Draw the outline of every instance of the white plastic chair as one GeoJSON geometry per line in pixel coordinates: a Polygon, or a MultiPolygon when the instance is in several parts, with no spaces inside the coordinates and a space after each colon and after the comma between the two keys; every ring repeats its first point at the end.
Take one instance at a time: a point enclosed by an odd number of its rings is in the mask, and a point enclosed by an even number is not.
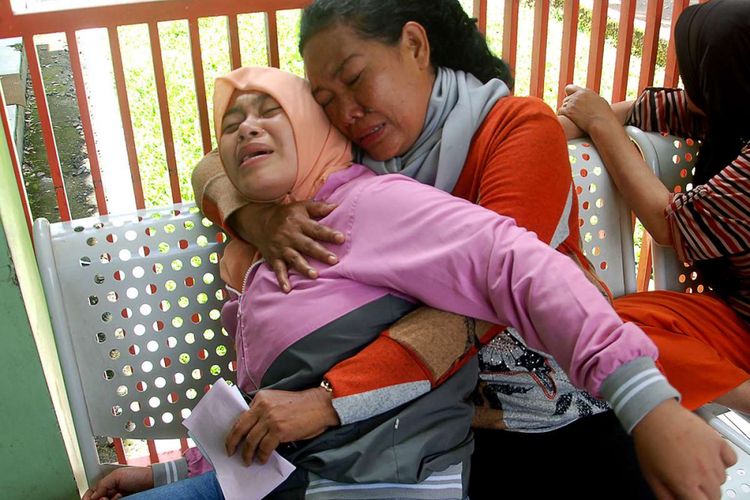
{"type": "MultiPolygon", "coordinates": [[[[692,139],[643,131],[635,127],[627,126],[626,131],[638,148],[646,162],[671,192],[681,192],[690,189],[694,166],[698,156],[700,144],[692,139]]],[[[704,289],[696,269],[686,263],[679,262],[672,248],[652,243],[654,285],[656,289],[694,293],[701,293],[704,289]]]]}
{"type": "Polygon", "coordinates": [[[636,291],[636,272],[633,248],[633,232],[631,213],[619,194],[606,169],[597,151],[588,138],[572,140],[568,142],[569,157],[572,169],[573,179],[577,189],[579,204],[579,223],[584,253],[594,266],[597,273],[606,283],[615,297],[636,291]]]}
{"type": "MultiPolygon", "coordinates": [[[[694,170],[694,165],[698,157],[700,144],[692,139],[643,131],[635,127],[627,127],[626,131],[641,152],[646,162],[667,188],[674,192],[683,192],[690,189],[694,170]]],[[[720,405],[710,404],[697,410],[697,413],[734,445],[738,455],[738,463],[728,471],[728,478],[723,487],[724,498],[750,498],[750,420],[720,405]]],[[[696,270],[686,263],[679,262],[673,249],[652,243],[654,281],[656,289],[663,289],[691,293],[702,293],[705,289],[696,270]]]]}
{"type": "Polygon", "coordinates": [[[220,311],[226,296],[219,276],[218,261],[225,237],[190,203],[166,208],[142,210],[128,215],[96,217],[51,224],[45,218],[34,221],[34,237],[38,264],[41,274],[87,479],[91,483],[113,467],[99,462],[93,436],[141,439],[183,438],[188,435],[181,423],[210,385],[219,377],[234,379],[235,359],[233,343],[220,326],[220,311]]]}

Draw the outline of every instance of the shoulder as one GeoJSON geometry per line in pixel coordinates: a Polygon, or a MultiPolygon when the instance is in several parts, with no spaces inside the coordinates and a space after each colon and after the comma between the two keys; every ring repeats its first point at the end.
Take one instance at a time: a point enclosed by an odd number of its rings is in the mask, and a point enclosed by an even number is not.
{"type": "Polygon", "coordinates": [[[524,97],[510,96],[499,100],[475,134],[473,139],[471,153],[485,159],[487,155],[500,154],[504,157],[508,155],[521,156],[531,154],[541,144],[562,151],[567,160],[567,153],[565,149],[565,136],[559,121],[553,110],[543,101],[534,97],[524,97]]]}
{"type": "Polygon", "coordinates": [[[543,101],[534,97],[528,97],[508,96],[498,101],[487,116],[475,135],[475,141],[492,136],[504,135],[520,129],[532,129],[538,132],[540,128],[559,128],[559,122],[553,110],[543,101]]]}
{"type": "Polygon", "coordinates": [[[496,121],[521,120],[525,118],[536,116],[546,116],[555,118],[556,116],[553,110],[545,102],[538,98],[529,96],[509,96],[499,99],[486,118],[485,123],[489,121],[496,121]]]}
{"type": "Polygon", "coordinates": [[[324,197],[325,201],[337,204],[338,208],[320,222],[337,224],[349,227],[354,219],[373,215],[386,217],[386,214],[411,214],[441,203],[448,203],[452,196],[431,186],[426,185],[401,174],[376,175],[364,166],[354,165],[351,169],[351,176],[341,180],[329,196],[324,197]]]}
{"type": "Polygon", "coordinates": [[[368,214],[388,214],[411,217],[417,213],[422,213],[444,204],[451,205],[458,200],[450,194],[431,186],[424,184],[404,175],[396,173],[376,176],[367,179],[362,184],[356,195],[352,200],[352,207],[359,218],[368,214]]]}

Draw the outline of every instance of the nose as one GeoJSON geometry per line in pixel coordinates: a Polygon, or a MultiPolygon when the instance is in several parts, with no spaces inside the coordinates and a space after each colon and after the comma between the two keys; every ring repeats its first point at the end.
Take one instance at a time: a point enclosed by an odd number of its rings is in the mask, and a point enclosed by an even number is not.
{"type": "Polygon", "coordinates": [[[263,129],[260,124],[256,117],[248,116],[240,125],[238,130],[241,139],[253,138],[259,136],[263,133],[263,129]]]}
{"type": "Polygon", "coordinates": [[[338,119],[342,125],[347,126],[354,124],[357,120],[362,118],[365,114],[365,109],[351,97],[346,97],[340,100],[337,116],[338,114],[338,119]]]}

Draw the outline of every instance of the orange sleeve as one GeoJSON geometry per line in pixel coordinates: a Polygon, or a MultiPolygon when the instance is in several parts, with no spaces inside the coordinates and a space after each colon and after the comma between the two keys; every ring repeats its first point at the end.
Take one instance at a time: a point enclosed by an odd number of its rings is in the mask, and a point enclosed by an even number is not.
{"type": "Polygon", "coordinates": [[[453,193],[474,202],[501,215],[512,217],[518,225],[536,233],[540,240],[549,244],[559,224],[567,224],[567,217],[563,221],[565,204],[572,188],[572,177],[564,133],[557,118],[550,108],[540,99],[526,97],[510,97],[499,101],[477,134],[465,168],[453,193]]]}
{"type": "Polygon", "coordinates": [[[325,378],[331,383],[334,398],[340,398],[377,390],[386,387],[423,381],[430,382],[429,372],[399,343],[390,338],[386,330],[381,336],[353,357],[343,361],[331,369],[325,378]]]}

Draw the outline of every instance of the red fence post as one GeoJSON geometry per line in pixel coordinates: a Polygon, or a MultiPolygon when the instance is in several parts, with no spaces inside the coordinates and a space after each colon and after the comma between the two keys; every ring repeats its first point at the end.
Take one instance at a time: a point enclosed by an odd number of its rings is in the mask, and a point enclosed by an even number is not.
{"type": "Polygon", "coordinates": [[[198,23],[196,19],[188,20],[194,81],[201,133],[203,153],[208,153],[212,148],[210,128],[211,127],[208,115],[208,110],[206,97],[205,80],[200,42],[200,35],[198,23]]]}
{"type": "Polygon", "coordinates": [[[89,109],[88,100],[84,83],[82,70],[76,35],[74,31],[68,31],[66,35],[71,65],[79,110],[89,161],[93,186],[94,187],[99,215],[106,215],[108,212],[106,198],[102,182],[101,175],[98,152],[95,142],[89,109]]]}
{"type": "Polygon", "coordinates": [[[182,199],[176,162],[176,156],[172,131],[165,77],[158,28],[157,23],[149,23],[148,25],[157,95],[160,113],[162,132],[165,148],[172,199],[174,203],[181,203],[182,199]]]}
{"type": "Polygon", "coordinates": [[[227,16],[228,38],[229,44],[231,67],[233,70],[242,66],[240,44],[238,30],[238,22],[236,14],[227,16]]]}
{"type": "Polygon", "coordinates": [[[544,86],[546,63],[547,38],[550,0],[537,0],[534,5],[534,31],[532,45],[532,59],[531,64],[530,95],[543,98],[544,94],[544,86]]]}
{"type": "Polygon", "coordinates": [[[672,14],[670,37],[668,47],[664,86],[672,88],[677,87],[679,80],[679,74],[677,65],[675,48],[674,43],[674,29],[679,16],[689,4],[689,0],[674,0],[672,14]]]}
{"type": "Polygon", "coordinates": [[[658,48],[659,44],[661,23],[664,0],[649,0],[646,15],[646,27],[640,72],[639,87],[639,93],[646,87],[653,85],[658,48]]]}
{"type": "Polygon", "coordinates": [[[579,0],[566,0],[564,8],[563,27],[563,33],[560,63],[560,69],[558,87],[558,108],[562,103],[562,101],[565,96],[565,86],[569,83],[573,83],[575,70],[575,62],[577,38],[579,7],[579,0]]]}
{"type": "Polygon", "coordinates": [[[267,47],[269,65],[276,68],[280,67],[280,62],[278,42],[276,11],[270,11],[265,13],[266,23],[267,47]]]}
{"type": "Polygon", "coordinates": [[[28,62],[28,66],[31,78],[46,151],[60,216],[63,221],[69,221],[71,217],[63,176],[47,101],[45,89],[36,47],[32,35],[24,35],[23,40],[28,62]]]}
{"type": "Polygon", "coordinates": [[[589,55],[587,73],[587,79],[586,86],[598,93],[601,87],[602,70],[605,39],[607,20],[608,0],[595,1],[592,16],[592,23],[589,55]]]}
{"type": "Polygon", "coordinates": [[[519,0],[505,0],[504,11],[504,23],[502,49],[502,57],[508,64],[515,74],[517,47],[517,43],[519,16],[519,0]]]}
{"type": "Polygon", "coordinates": [[[627,92],[627,86],[629,73],[633,36],[636,5],[635,0],[622,0],[620,7],[620,15],[617,53],[615,67],[615,73],[612,98],[612,102],[619,102],[624,100],[627,92]]]}
{"type": "Polygon", "coordinates": [[[474,0],[473,5],[473,17],[477,19],[477,26],[480,32],[484,34],[486,33],[487,21],[487,0],[474,0]]]}

